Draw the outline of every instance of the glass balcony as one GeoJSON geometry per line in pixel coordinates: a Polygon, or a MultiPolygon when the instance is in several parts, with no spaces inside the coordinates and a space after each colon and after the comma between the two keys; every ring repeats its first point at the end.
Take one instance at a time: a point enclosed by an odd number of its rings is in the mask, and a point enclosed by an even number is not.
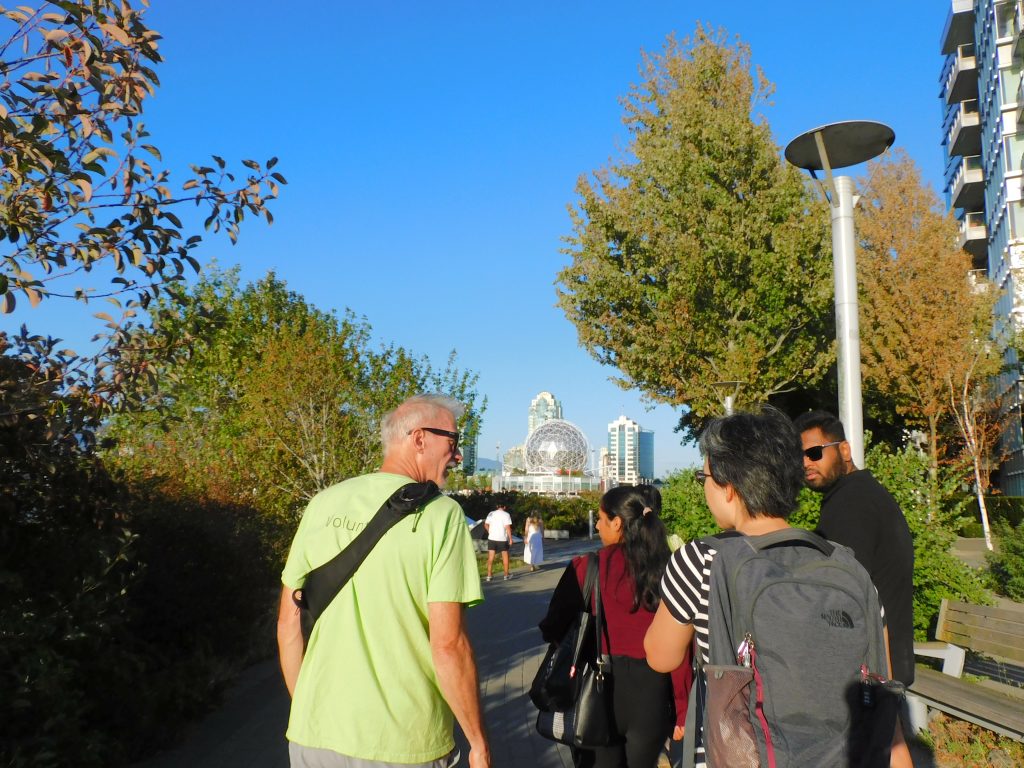
{"type": "Polygon", "coordinates": [[[1013,47],[1013,57],[1019,60],[1024,54],[1024,22],[1024,0],[1015,0],[1014,5],[1013,23],[1012,27],[1013,47]]]}
{"type": "Polygon", "coordinates": [[[981,159],[979,155],[964,157],[958,167],[951,185],[951,195],[954,208],[960,208],[970,212],[982,211],[984,202],[984,178],[981,159]]]}
{"type": "Polygon", "coordinates": [[[978,111],[978,102],[975,98],[960,103],[955,115],[948,137],[947,145],[950,155],[968,156],[981,154],[981,136],[980,115],[978,111]]]}
{"type": "Polygon", "coordinates": [[[974,0],[952,0],[949,5],[950,11],[945,23],[941,38],[941,53],[947,55],[953,53],[959,45],[973,42],[975,18],[974,0]]]}
{"type": "Polygon", "coordinates": [[[960,231],[958,239],[958,246],[971,254],[975,265],[987,255],[987,231],[983,212],[968,212],[960,223],[960,231]]]}
{"type": "Polygon", "coordinates": [[[945,81],[945,93],[947,105],[978,97],[978,75],[975,54],[974,43],[969,43],[958,46],[955,56],[951,57],[952,63],[945,81]]]}

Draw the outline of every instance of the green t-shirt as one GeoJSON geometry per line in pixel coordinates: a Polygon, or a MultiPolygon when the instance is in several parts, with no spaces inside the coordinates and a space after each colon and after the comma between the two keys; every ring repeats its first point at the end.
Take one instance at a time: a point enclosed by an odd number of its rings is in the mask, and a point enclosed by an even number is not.
{"type": "MultiPolygon", "coordinates": [[[[438,686],[429,643],[428,602],[475,604],[483,600],[475,555],[462,510],[456,502],[442,495],[427,505],[421,513],[408,516],[388,531],[318,620],[309,641],[296,686],[287,734],[289,741],[368,760],[405,763],[426,762],[443,756],[454,748],[452,714],[438,686]]],[[[354,538],[377,511],[385,499],[411,479],[390,473],[375,473],[344,481],[318,494],[307,507],[296,534],[281,578],[285,586],[300,588],[308,572],[331,559],[354,538]]]]}

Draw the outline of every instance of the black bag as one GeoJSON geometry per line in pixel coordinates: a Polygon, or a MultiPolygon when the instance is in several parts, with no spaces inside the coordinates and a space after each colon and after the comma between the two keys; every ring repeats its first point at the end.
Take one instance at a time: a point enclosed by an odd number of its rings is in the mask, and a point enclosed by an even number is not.
{"type": "MultiPolygon", "coordinates": [[[[614,723],[613,708],[613,684],[610,661],[601,652],[601,639],[604,635],[603,607],[600,592],[597,554],[590,554],[586,583],[592,585],[584,596],[586,611],[581,615],[580,624],[585,627],[592,626],[592,631],[581,631],[577,636],[569,678],[575,693],[571,706],[559,710],[539,712],[536,723],[537,732],[543,737],[581,749],[590,749],[612,745],[620,740],[614,723]],[[589,621],[591,604],[594,608],[593,622],[589,621]],[[588,647],[593,648],[593,656],[589,654],[588,647]],[[592,581],[591,570],[596,574],[592,581]]],[[[568,636],[561,645],[567,645],[568,636]]]]}
{"type": "Polygon", "coordinates": [[[416,511],[441,493],[438,487],[432,480],[421,483],[409,483],[396,490],[384,503],[363,530],[343,549],[334,558],[307,574],[302,588],[293,592],[292,599],[300,611],[300,621],[304,644],[307,645],[315,622],[354,574],[365,559],[386,532],[405,516],[416,511]]]}
{"type": "MultiPolygon", "coordinates": [[[[586,609],[580,613],[560,643],[551,643],[531,685],[529,695],[536,708],[543,712],[563,711],[571,708],[577,696],[578,682],[573,676],[573,667],[577,660],[589,658],[593,641],[588,639],[594,635],[594,616],[590,613],[588,601],[586,609]]],[[[587,601],[599,571],[595,563],[588,563],[583,592],[587,601]]]]}

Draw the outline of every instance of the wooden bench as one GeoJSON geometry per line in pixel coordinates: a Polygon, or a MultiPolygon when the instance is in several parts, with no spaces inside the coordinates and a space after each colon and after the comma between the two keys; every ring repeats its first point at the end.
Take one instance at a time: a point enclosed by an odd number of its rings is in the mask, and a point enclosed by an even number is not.
{"type": "Polygon", "coordinates": [[[1024,679],[1024,608],[978,606],[943,599],[936,631],[936,643],[915,643],[915,654],[943,659],[942,672],[918,665],[915,674],[915,681],[908,692],[911,726],[916,731],[926,727],[928,706],[1019,741],[1024,741],[1024,689],[1014,686],[1024,679]],[[986,675],[993,679],[979,682],[961,679],[966,666],[968,673],[986,675]],[[989,658],[974,659],[973,654],[986,654],[989,658]],[[969,658],[965,650],[973,653],[969,658]]]}

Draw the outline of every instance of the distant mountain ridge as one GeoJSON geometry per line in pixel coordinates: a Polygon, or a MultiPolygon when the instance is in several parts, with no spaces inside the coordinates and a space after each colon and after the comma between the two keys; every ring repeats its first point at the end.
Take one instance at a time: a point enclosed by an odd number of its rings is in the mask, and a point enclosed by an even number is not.
{"type": "Polygon", "coordinates": [[[478,470],[490,470],[497,471],[500,467],[498,460],[492,460],[484,458],[478,458],[476,464],[478,470]]]}

